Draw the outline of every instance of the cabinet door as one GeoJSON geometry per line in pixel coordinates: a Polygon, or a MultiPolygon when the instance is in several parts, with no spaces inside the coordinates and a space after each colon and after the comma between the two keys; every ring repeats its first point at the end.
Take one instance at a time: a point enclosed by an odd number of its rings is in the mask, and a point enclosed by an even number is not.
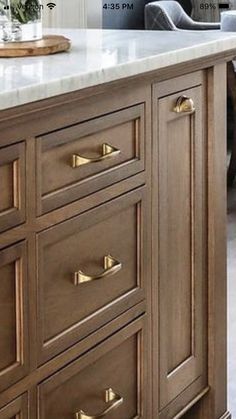
{"type": "Polygon", "coordinates": [[[24,222],[25,220],[25,146],[24,141],[10,146],[0,148],[0,180],[1,178],[0,187],[0,233],[24,222]]]}
{"type": "Polygon", "coordinates": [[[0,251],[0,392],[6,388],[13,384],[27,374],[29,362],[28,359],[28,310],[27,282],[26,255],[26,243],[22,242],[13,246],[7,248],[0,251]]]}
{"type": "Polygon", "coordinates": [[[0,419],[28,419],[28,397],[26,392],[25,394],[15,400],[1,409],[0,410],[0,419]]]}
{"type": "Polygon", "coordinates": [[[201,85],[178,93],[158,98],[158,136],[159,140],[157,193],[159,202],[156,206],[158,214],[153,213],[158,220],[158,233],[154,240],[158,241],[159,255],[155,281],[159,276],[158,289],[159,298],[157,306],[158,310],[159,344],[159,407],[160,411],[167,407],[168,413],[161,413],[160,418],[173,417],[170,406],[172,401],[177,406],[176,398],[181,395],[185,406],[203,390],[205,384],[204,377],[205,369],[206,341],[205,333],[207,328],[205,296],[206,290],[206,268],[205,264],[206,244],[205,217],[206,219],[204,172],[206,160],[205,147],[203,100],[203,89],[201,85]],[[183,396],[185,391],[188,396],[183,396]],[[180,108],[175,108],[179,104],[180,108]]]}

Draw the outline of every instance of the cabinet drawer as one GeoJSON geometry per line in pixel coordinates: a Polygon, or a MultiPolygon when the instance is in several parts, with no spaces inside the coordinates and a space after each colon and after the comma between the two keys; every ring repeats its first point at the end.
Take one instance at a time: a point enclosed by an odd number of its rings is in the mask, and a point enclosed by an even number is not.
{"type": "Polygon", "coordinates": [[[71,345],[139,302],[145,298],[144,285],[147,281],[144,264],[146,259],[146,222],[144,225],[146,200],[145,187],[125,195],[38,235],[38,292],[39,324],[38,328],[40,337],[39,350],[39,360],[42,362],[71,345]]]}
{"type": "Polygon", "coordinates": [[[28,310],[27,305],[28,303],[26,270],[26,245],[24,242],[0,251],[0,391],[10,386],[24,376],[28,371],[28,310]]]}
{"type": "Polygon", "coordinates": [[[28,398],[27,394],[25,394],[15,400],[1,409],[0,410],[0,419],[28,419],[28,398]]]}
{"type": "Polygon", "coordinates": [[[1,178],[0,187],[0,232],[11,228],[25,221],[25,143],[21,143],[0,149],[0,180],[1,178]]]}
{"type": "Polygon", "coordinates": [[[38,196],[38,214],[45,213],[87,195],[139,172],[145,169],[144,154],[144,104],[136,106],[85,122],[41,137],[37,139],[37,170],[38,176],[37,180],[38,196]]]}
{"type": "Polygon", "coordinates": [[[106,417],[110,419],[136,419],[146,418],[146,399],[144,391],[147,387],[146,378],[146,357],[147,351],[145,333],[144,319],[139,319],[104,342],[40,385],[38,390],[39,412],[39,419],[80,419],[106,417]],[[104,411],[110,408],[109,412],[101,416],[104,411]],[[106,401],[106,397],[110,396],[110,402],[106,401]],[[113,390],[108,393],[107,389],[113,390]]]}

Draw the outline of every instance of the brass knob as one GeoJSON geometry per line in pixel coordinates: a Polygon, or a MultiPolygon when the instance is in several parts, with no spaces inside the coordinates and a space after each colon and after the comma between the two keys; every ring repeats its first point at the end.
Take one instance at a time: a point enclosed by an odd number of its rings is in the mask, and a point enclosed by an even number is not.
{"type": "Polygon", "coordinates": [[[190,98],[184,95],[179,97],[174,108],[174,112],[179,113],[187,113],[192,114],[196,111],[193,99],[190,98]]]}

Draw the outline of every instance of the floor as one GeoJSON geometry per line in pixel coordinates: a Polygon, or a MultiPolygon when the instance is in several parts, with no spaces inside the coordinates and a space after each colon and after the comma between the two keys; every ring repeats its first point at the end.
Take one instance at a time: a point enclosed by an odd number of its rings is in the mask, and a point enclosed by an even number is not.
{"type": "Polygon", "coordinates": [[[229,409],[232,414],[232,419],[236,419],[236,186],[228,192],[228,360],[228,383],[229,405],[229,409]]]}

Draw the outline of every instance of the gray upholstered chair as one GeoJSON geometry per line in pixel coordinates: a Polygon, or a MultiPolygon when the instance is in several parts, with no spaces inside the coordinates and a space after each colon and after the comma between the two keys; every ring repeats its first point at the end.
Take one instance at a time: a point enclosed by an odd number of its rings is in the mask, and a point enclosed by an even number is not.
{"type": "MultiPolygon", "coordinates": [[[[145,30],[145,25],[144,18],[145,6],[149,3],[157,0],[125,0],[116,0],[117,8],[116,12],[110,8],[103,8],[103,14],[102,18],[103,22],[103,29],[112,29],[145,30]],[[124,3],[125,3],[131,7],[122,8],[124,3]]],[[[178,1],[188,15],[191,15],[192,9],[192,5],[191,0],[178,0],[178,1]]],[[[102,0],[103,5],[107,4],[107,0],[102,0]]]]}
{"type": "Polygon", "coordinates": [[[164,0],[162,1],[157,1],[149,3],[145,6],[145,28],[148,30],[167,30],[171,31],[186,30],[216,30],[220,29],[220,23],[213,23],[197,22],[191,19],[177,1],[169,0],[164,0]]]}

